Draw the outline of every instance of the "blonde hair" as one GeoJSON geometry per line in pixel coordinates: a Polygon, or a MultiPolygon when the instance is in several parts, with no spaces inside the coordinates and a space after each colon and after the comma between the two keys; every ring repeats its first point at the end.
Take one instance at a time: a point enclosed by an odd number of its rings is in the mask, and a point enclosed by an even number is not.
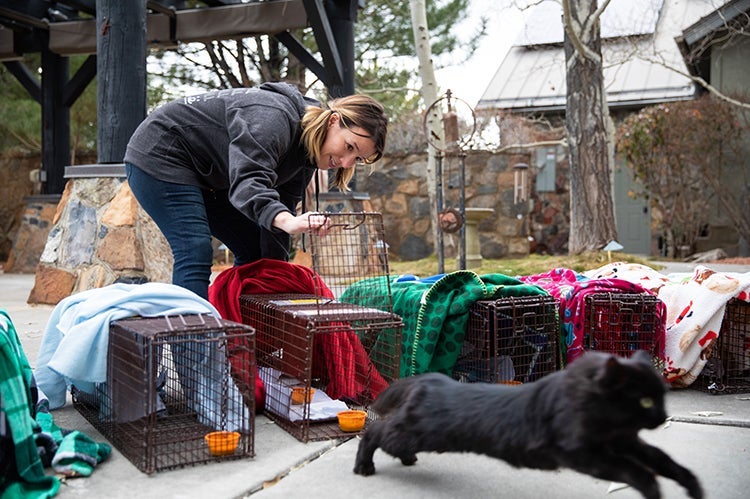
{"type": "MultiPolygon", "coordinates": [[[[326,108],[312,106],[307,108],[301,122],[303,130],[301,139],[308,152],[309,158],[314,164],[320,155],[323,144],[327,136],[329,118],[334,113],[340,114],[340,126],[349,128],[360,127],[367,133],[367,137],[374,141],[376,153],[364,161],[370,165],[382,157],[385,147],[388,119],[381,104],[369,96],[356,94],[335,99],[329,101],[326,108]]],[[[349,191],[348,185],[355,173],[354,168],[340,168],[335,171],[333,186],[343,191],[349,191]]]]}

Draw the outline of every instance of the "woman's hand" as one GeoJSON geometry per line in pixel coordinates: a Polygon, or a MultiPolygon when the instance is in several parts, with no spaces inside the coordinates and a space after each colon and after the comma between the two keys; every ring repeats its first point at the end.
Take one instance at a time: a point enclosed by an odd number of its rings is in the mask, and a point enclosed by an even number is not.
{"type": "Polygon", "coordinates": [[[329,232],[331,222],[329,217],[313,212],[309,212],[296,216],[293,215],[289,212],[281,212],[274,217],[273,226],[282,230],[290,235],[294,234],[305,233],[309,230],[314,234],[324,236],[329,232]]]}

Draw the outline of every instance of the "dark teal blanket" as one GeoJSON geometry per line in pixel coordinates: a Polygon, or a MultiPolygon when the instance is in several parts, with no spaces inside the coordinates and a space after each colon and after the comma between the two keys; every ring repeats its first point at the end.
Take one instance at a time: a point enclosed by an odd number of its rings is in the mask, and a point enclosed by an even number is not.
{"type": "MultiPolygon", "coordinates": [[[[429,372],[451,373],[460,352],[464,338],[471,305],[477,301],[513,296],[547,295],[546,291],[534,285],[525,284],[514,278],[501,274],[489,274],[480,276],[471,271],[464,270],[423,279],[411,276],[392,278],[390,284],[393,300],[393,312],[401,317],[404,323],[401,354],[400,375],[404,377],[429,372]]],[[[382,301],[367,291],[375,286],[382,290],[384,276],[357,282],[348,288],[339,299],[344,302],[375,308],[383,308],[382,301]]]]}

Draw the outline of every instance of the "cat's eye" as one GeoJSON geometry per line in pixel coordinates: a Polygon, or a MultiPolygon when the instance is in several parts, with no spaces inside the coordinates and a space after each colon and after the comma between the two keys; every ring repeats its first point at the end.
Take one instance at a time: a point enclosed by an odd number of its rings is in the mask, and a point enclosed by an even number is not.
{"type": "Polygon", "coordinates": [[[645,409],[649,409],[653,407],[654,405],[654,401],[652,398],[648,397],[644,397],[639,400],[641,407],[645,409]]]}

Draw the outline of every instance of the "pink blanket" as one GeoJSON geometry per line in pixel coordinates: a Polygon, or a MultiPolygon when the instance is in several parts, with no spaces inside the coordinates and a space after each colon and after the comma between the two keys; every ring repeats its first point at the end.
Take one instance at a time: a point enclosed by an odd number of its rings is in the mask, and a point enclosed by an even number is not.
{"type": "MultiPolygon", "coordinates": [[[[569,269],[557,268],[548,272],[519,278],[524,282],[538,285],[560,301],[561,319],[564,339],[567,349],[567,362],[571,362],[583,354],[584,323],[585,317],[585,299],[588,295],[598,293],[645,293],[650,292],[639,284],[616,278],[607,278],[593,279],[569,269]]],[[[660,305],[656,312],[660,319],[656,321],[660,327],[655,332],[656,337],[655,346],[657,355],[661,355],[663,348],[664,329],[663,328],[665,313],[664,307],[660,305]]]]}

